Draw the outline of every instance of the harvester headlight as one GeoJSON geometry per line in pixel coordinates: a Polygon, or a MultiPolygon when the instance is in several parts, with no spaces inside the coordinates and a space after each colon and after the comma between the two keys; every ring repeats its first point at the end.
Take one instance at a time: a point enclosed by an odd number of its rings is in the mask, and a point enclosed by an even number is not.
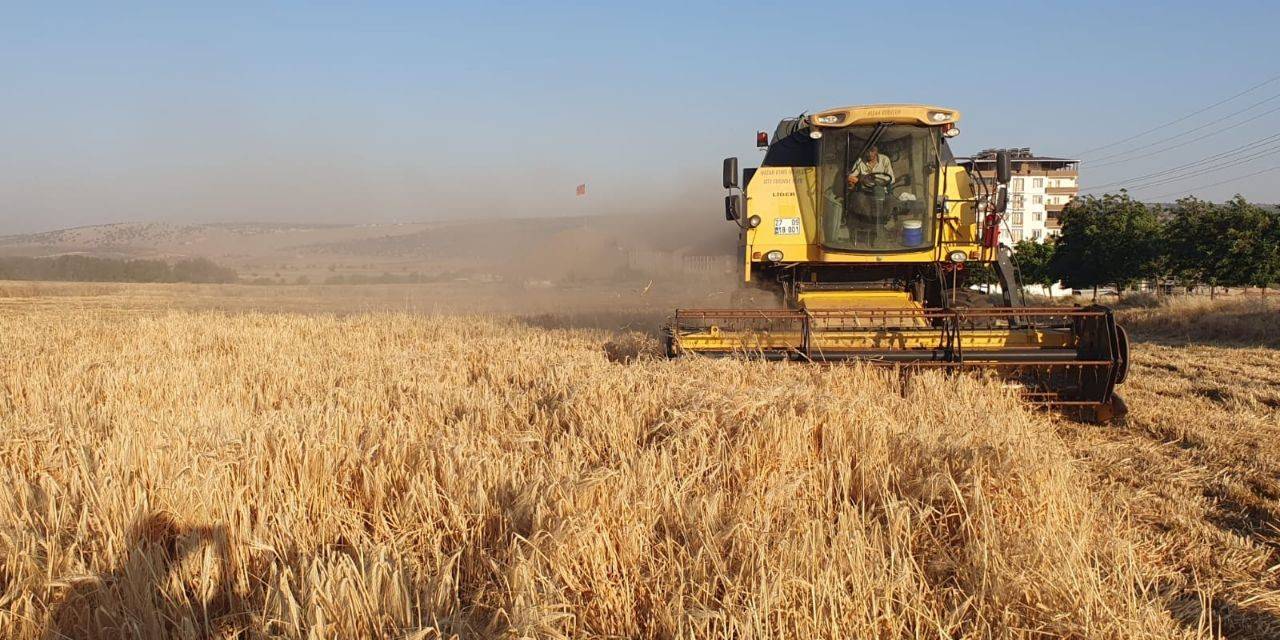
{"type": "Polygon", "coordinates": [[[779,250],[771,250],[764,255],[766,259],[772,262],[780,262],[783,258],[783,252],[779,250]]]}
{"type": "Polygon", "coordinates": [[[832,125],[840,123],[844,119],[844,114],[828,114],[816,118],[816,122],[819,124],[828,125],[832,125]]]}
{"type": "Polygon", "coordinates": [[[823,137],[822,131],[817,129],[810,130],[809,136],[813,139],[819,139],[823,137]]]}
{"type": "Polygon", "coordinates": [[[943,130],[943,135],[948,138],[956,137],[959,133],[959,129],[953,125],[946,125],[943,130]]]}
{"type": "Polygon", "coordinates": [[[967,255],[965,251],[960,250],[956,250],[949,253],[948,257],[951,262],[956,263],[962,263],[966,261],[967,255]]]}
{"type": "Polygon", "coordinates": [[[748,223],[751,228],[755,228],[759,226],[762,220],[759,215],[753,215],[748,218],[748,223]]]}
{"type": "Polygon", "coordinates": [[[951,114],[944,112],[931,112],[929,115],[930,119],[935,122],[943,122],[951,118],[951,114]]]}

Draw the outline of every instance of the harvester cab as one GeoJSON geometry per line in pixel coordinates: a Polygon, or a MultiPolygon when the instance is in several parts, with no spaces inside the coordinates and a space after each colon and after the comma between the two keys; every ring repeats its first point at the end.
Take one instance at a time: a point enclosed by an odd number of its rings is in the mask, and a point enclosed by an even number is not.
{"type": "Polygon", "coordinates": [[[1036,403],[1068,408],[1104,421],[1125,411],[1115,390],[1127,371],[1128,341],[1106,307],[1026,307],[1010,250],[1000,242],[1012,166],[1006,153],[998,152],[993,176],[982,175],[977,163],[961,167],[950,152],[948,140],[958,134],[959,112],[934,106],[894,104],[836,108],[781,121],[771,138],[762,131],[756,139],[765,152],[759,168],[740,171],[736,157],[724,160],[725,217],[738,225],[742,278],[730,309],[677,309],[666,327],[666,352],[671,357],[694,354],[825,362],[854,360],[905,367],[995,371],[1016,384],[1036,403]],[[999,284],[999,298],[971,287],[977,273],[993,273],[999,284]]]}

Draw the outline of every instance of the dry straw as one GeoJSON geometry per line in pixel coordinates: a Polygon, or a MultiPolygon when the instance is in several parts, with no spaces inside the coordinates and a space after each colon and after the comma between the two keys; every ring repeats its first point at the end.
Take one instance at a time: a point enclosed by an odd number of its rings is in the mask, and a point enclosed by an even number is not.
{"type": "Polygon", "coordinates": [[[864,638],[978,637],[1159,638],[1205,635],[1214,628],[1211,608],[1172,610],[1178,593],[1209,599],[1164,564],[1149,535],[1062,437],[1054,417],[1028,410],[997,384],[928,374],[907,381],[864,367],[823,368],[695,359],[610,361],[604,332],[534,328],[509,320],[376,314],[347,317],[261,314],[58,312],[56,307],[0,317],[0,636],[7,638],[433,637],[864,638]]]}

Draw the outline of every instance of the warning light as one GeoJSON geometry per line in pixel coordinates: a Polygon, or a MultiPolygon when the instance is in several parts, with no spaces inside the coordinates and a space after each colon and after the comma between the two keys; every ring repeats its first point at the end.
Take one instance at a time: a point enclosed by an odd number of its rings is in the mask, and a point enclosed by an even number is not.
{"type": "Polygon", "coordinates": [[[768,136],[767,132],[763,131],[758,131],[756,135],[756,142],[758,148],[765,148],[769,146],[768,136]]]}

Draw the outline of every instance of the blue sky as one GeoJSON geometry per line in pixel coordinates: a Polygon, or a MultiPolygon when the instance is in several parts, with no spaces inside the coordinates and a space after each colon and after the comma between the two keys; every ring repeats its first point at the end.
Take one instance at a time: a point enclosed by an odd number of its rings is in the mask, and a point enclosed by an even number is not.
{"type": "MultiPolygon", "coordinates": [[[[1159,125],[1280,75],[1277,3],[988,3],[920,5],[846,2],[756,4],[632,3],[238,3],[198,7],[180,3],[31,4],[6,8],[0,38],[0,233],[120,220],[244,220],[385,221],[471,216],[688,210],[700,215],[717,210],[719,160],[729,154],[755,164],[754,132],[800,111],[871,102],[927,102],[962,110],[959,153],[992,146],[1028,146],[1043,154],[1071,155],[1159,125]],[[590,185],[587,199],[572,195],[579,182],[590,185]]],[[[1196,117],[1120,146],[1085,155],[1085,185],[1122,181],[1186,163],[1280,133],[1280,112],[1241,122],[1280,105],[1280,79],[1196,117]],[[1170,137],[1154,151],[1208,133],[1209,137],[1148,158],[1095,159],[1170,137]],[[1172,137],[1256,103],[1260,106],[1179,138],[1172,137]]],[[[1149,198],[1280,166],[1280,153],[1222,168],[1240,153],[1203,167],[1220,169],[1135,192],[1149,198]]],[[[1280,170],[1197,191],[1216,200],[1238,192],[1260,201],[1280,201],[1280,170]]]]}

